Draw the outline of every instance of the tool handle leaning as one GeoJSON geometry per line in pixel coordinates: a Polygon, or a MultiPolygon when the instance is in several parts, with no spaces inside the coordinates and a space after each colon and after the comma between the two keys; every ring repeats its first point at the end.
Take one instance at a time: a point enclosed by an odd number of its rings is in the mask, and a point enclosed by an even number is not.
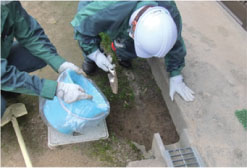
{"type": "Polygon", "coordinates": [[[20,144],[21,151],[23,155],[25,163],[27,167],[32,167],[32,164],[28,153],[23,139],[18,123],[15,117],[12,117],[12,121],[11,119],[16,135],[18,140],[19,146],[20,144]]]}

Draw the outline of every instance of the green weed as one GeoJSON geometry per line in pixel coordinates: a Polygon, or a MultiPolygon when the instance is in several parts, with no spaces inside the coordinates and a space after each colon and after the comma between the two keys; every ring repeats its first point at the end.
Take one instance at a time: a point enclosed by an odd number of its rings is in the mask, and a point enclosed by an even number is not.
{"type": "Polygon", "coordinates": [[[243,109],[241,110],[237,110],[235,113],[236,116],[247,132],[247,109],[243,109]]]}
{"type": "MultiPolygon", "coordinates": [[[[124,74],[124,70],[122,67],[118,66],[116,68],[117,72],[118,82],[118,94],[114,94],[112,93],[108,78],[106,73],[100,70],[98,71],[97,75],[95,75],[91,77],[104,94],[111,104],[112,103],[116,103],[121,104],[123,108],[129,108],[133,105],[134,97],[134,93],[132,89],[130,87],[129,82],[127,78],[124,74]]],[[[103,33],[101,33],[100,36],[102,40],[101,45],[101,47],[103,47],[106,54],[111,54],[111,56],[113,57],[113,61],[116,65],[116,57],[115,53],[112,52],[111,47],[111,41],[110,37],[103,33]]]]}

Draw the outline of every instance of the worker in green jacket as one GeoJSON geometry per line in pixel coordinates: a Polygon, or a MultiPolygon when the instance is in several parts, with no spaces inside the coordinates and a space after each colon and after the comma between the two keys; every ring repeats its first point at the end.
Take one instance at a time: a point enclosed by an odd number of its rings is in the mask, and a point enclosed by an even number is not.
{"type": "Polygon", "coordinates": [[[84,90],[79,85],[53,81],[54,80],[41,79],[34,75],[29,75],[29,73],[41,68],[42,68],[48,64],[57,72],[61,73],[67,69],[71,69],[79,73],[83,73],[83,70],[59,56],[54,46],[53,46],[36,20],[27,13],[22,7],[20,2],[16,1],[1,1],[1,117],[5,111],[6,106],[6,102],[4,94],[11,92],[40,96],[49,99],[53,99],[55,95],[68,103],[70,103],[78,100],[91,98],[91,96],[86,94],[84,90]]]}
{"type": "Polygon", "coordinates": [[[115,51],[119,64],[125,67],[131,67],[131,59],[139,57],[144,58],[157,57],[159,58],[164,57],[167,70],[170,75],[170,96],[173,101],[175,92],[181,95],[185,101],[194,101],[193,91],[187,87],[183,80],[181,73],[182,70],[185,65],[184,58],[186,54],[186,50],[183,39],[181,35],[182,27],[181,17],[174,1],[80,1],[78,7],[78,11],[71,23],[74,28],[74,37],[78,42],[85,56],[82,68],[87,74],[91,74],[96,70],[97,66],[106,72],[115,67],[107,56],[106,57],[100,47],[101,40],[99,34],[99,33],[104,32],[113,40],[112,47],[113,51],[115,51]]]}

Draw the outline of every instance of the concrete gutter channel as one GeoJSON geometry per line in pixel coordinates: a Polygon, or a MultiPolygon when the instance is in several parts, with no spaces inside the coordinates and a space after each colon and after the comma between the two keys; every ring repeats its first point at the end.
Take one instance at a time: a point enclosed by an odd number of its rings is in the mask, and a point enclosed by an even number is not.
{"type": "Polygon", "coordinates": [[[184,26],[183,35],[187,46],[186,67],[183,72],[185,78],[185,82],[196,92],[196,100],[191,103],[185,103],[178,95],[173,103],[169,97],[169,78],[164,66],[164,60],[155,58],[149,59],[148,61],[157,84],[162,91],[162,95],[166,103],[180,138],[179,142],[171,145],[164,145],[162,142],[158,133],[154,135],[153,143],[151,151],[155,158],[141,161],[130,162],[127,167],[138,167],[173,166],[170,161],[166,151],[189,147],[195,148],[198,161],[201,166],[247,166],[247,133],[234,115],[234,112],[239,109],[247,108],[247,74],[246,70],[247,64],[247,51],[246,47],[247,41],[247,34],[241,26],[216,2],[176,2],[179,8],[183,17],[184,26]],[[210,18],[210,22],[205,22],[203,18],[210,18]]]}
{"type": "MultiPolygon", "coordinates": [[[[148,60],[148,63],[151,68],[153,74],[156,82],[158,86],[161,90],[163,98],[166,103],[173,121],[176,127],[176,131],[177,131],[180,137],[180,139],[178,143],[168,145],[164,145],[161,138],[159,133],[154,134],[151,152],[154,157],[154,159],[150,159],[146,160],[130,162],[127,166],[128,167],[140,167],[144,166],[147,167],[174,166],[171,162],[171,158],[165,153],[170,150],[183,149],[189,147],[191,147],[191,141],[189,135],[188,137],[187,129],[187,125],[184,119],[182,111],[176,101],[174,102],[171,101],[168,92],[169,94],[169,82],[168,75],[164,68],[164,59],[159,59],[153,58],[148,60]]],[[[197,156],[198,162],[198,166],[205,166],[205,165],[200,156],[198,154],[197,156]]],[[[186,166],[185,164],[183,167],[186,166]]]]}

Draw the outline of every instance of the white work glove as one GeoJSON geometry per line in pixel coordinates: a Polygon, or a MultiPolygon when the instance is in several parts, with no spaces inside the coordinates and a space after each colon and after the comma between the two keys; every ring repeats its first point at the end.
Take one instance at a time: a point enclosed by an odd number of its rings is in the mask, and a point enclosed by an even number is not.
{"type": "Polygon", "coordinates": [[[177,92],[185,101],[193,101],[194,99],[194,95],[193,97],[194,92],[189,88],[186,85],[183,81],[183,79],[182,75],[178,75],[178,76],[171,77],[170,80],[170,97],[173,102],[174,98],[174,94],[177,92]]]}
{"type": "Polygon", "coordinates": [[[85,92],[79,85],[70,83],[58,82],[56,93],[56,96],[61,99],[65,102],[67,103],[71,103],[79,100],[86,99],[92,99],[92,96],[85,93],[85,92]]]}
{"type": "Polygon", "coordinates": [[[101,53],[99,49],[97,50],[89,55],[88,54],[88,58],[94,61],[98,67],[107,72],[111,69],[112,69],[116,66],[113,64],[112,63],[112,57],[110,55],[106,57],[103,53],[101,53]]]}
{"type": "Polygon", "coordinates": [[[81,75],[87,76],[85,72],[80,68],[72,63],[68,62],[63,62],[65,63],[61,64],[58,70],[59,73],[61,73],[68,69],[70,69],[78,73],[79,74],[83,74],[81,75]]]}

